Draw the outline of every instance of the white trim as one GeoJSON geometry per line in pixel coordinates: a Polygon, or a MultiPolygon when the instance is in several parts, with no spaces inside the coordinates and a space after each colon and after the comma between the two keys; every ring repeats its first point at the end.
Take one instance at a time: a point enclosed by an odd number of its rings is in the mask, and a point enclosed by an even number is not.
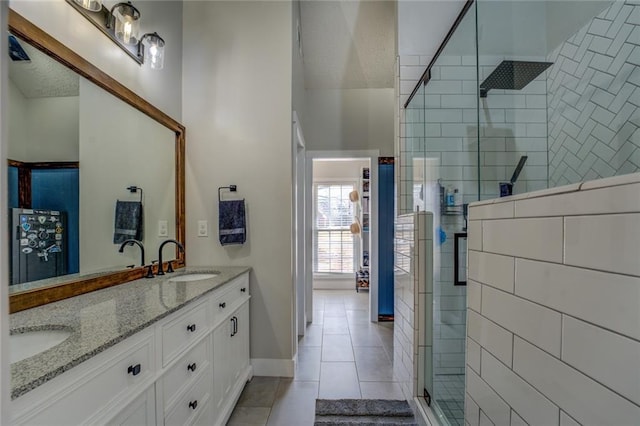
{"type": "MultiPolygon", "coordinates": [[[[5,211],[0,218],[0,271],[4,272],[0,278],[0,425],[9,424],[11,417],[10,408],[10,373],[8,344],[9,340],[8,283],[6,279],[9,275],[4,271],[8,271],[8,216],[5,211]]],[[[0,184],[0,196],[1,200],[7,200],[7,168],[6,153],[8,136],[7,125],[7,111],[8,99],[7,95],[8,81],[7,73],[8,53],[8,44],[4,41],[0,47],[0,55],[3,59],[0,63],[0,184]]],[[[7,29],[8,2],[0,0],[0,24],[2,28],[7,29]]]]}
{"type": "Polygon", "coordinates": [[[281,377],[294,377],[295,367],[295,359],[256,359],[252,358],[251,363],[253,367],[253,374],[256,376],[281,377]]]}
{"type": "Polygon", "coordinates": [[[305,235],[296,231],[300,229],[304,229],[307,218],[305,212],[306,170],[305,142],[302,128],[296,110],[292,114],[292,216],[292,248],[291,261],[292,287],[291,320],[291,346],[293,355],[297,353],[298,337],[305,334],[308,310],[306,304],[306,293],[312,290],[305,285],[306,271],[307,267],[305,249],[305,235]]]}
{"type": "Polygon", "coordinates": [[[420,425],[429,426],[437,425],[441,424],[437,420],[432,410],[428,407],[425,408],[423,403],[420,397],[415,397],[410,405],[411,405],[413,409],[417,419],[420,425]]]}
{"type": "MultiPolygon", "coordinates": [[[[313,159],[368,159],[370,162],[370,180],[371,184],[370,191],[370,223],[371,231],[370,240],[371,248],[377,248],[370,250],[370,267],[369,310],[371,322],[378,322],[378,316],[378,242],[378,158],[380,155],[380,150],[351,150],[337,151],[332,150],[328,151],[306,151],[307,165],[307,173],[308,179],[304,186],[311,192],[311,183],[313,180],[313,159]]],[[[309,223],[305,230],[306,236],[310,240],[306,240],[307,247],[311,248],[312,240],[312,230],[309,223]]],[[[308,211],[312,210],[311,197],[307,197],[305,201],[308,211]]],[[[309,275],[307,279],[312,279],[309,275]]]]}

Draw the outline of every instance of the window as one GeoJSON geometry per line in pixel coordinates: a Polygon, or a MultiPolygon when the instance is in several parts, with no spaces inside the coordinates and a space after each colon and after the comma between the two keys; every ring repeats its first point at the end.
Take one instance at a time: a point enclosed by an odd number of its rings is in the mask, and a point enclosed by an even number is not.
{"type": "Polygon", "coordinates": [[[354,238],[350,231],[350,225],[354,222],[353,205],[349,198],[349,193],[355,189],[355,183],[343,182],[320,184],[314,184],[315,206],[313,266],[316,273],[351,273],[355,272],[354,263],[354,238]]]}

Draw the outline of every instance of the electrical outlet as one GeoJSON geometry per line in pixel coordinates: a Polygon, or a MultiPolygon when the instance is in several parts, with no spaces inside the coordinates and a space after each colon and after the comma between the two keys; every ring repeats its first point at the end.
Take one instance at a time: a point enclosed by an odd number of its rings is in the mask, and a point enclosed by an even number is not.
{"type": "Polygon", "coordinates": [[[159,220],[158,223],[158,237],[167,237],[168,235],[168,222],[165,220],[159,220]]]}
{"type": "Polygon", "coordinates": [[[208,224],[206,220],[199,220],[198,223],[198,229],[197,233],[198,237],[207,237],[208,235],[208,224]]]}

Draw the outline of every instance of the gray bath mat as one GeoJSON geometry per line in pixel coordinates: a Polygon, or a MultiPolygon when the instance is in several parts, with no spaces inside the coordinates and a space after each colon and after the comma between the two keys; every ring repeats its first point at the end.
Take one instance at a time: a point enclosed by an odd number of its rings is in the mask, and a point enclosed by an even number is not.
{"type": "Polygon", "coordinates": [[[364,425],[388,426],[401,425],[416,425],[415,419],[412,410],[406,401],[402,400],[360,399],[339,399],[335,400],[321,399],[316,399],[316,412],[315,425],[318,426],[338,425],[342,426],[353,425],[363,426],[364,425]]]}

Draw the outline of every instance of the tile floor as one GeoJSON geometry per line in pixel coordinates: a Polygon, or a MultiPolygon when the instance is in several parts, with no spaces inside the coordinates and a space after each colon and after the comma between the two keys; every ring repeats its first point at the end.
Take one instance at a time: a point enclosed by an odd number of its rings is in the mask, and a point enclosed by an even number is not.
{"type": "Polygon", "coordinates": [[[465,375],[436,375],[433,382],[435,398],[436,402],[451,425],[464,426],[464,397],[465,375]]]}
{"type": "Polygon", "coordinates": [[[304,337],[299,341],[297,369],[294,378],[255,377],[246,386],[229,421],[228,426],[252,425],[301,426],[314,424],[315,398],[376,398],[403,399],[400,387],[393,379],[393,323],[370,323],[368,316],[368,292],[316,290],[314,294],[314,322],[308,326],[304,337]]]}

